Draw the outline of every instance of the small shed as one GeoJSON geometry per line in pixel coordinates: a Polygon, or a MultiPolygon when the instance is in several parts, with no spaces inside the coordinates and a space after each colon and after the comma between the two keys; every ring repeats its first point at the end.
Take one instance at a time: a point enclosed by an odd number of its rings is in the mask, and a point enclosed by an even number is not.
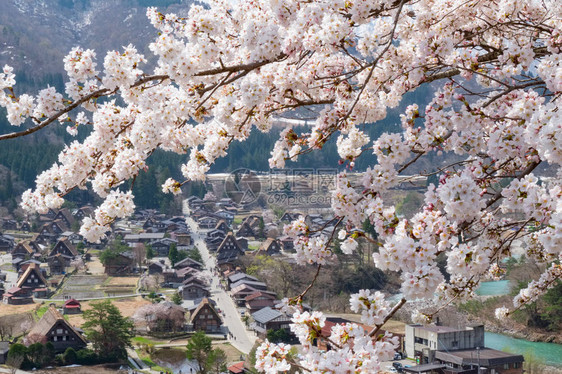
{"type": "Polygon", "coordinates": [[[71,299],[65,301],[63,308],[63,314],[77,314],[81,313],[81,306],[80,302],[75,299],[71,298],[71,299]]]}

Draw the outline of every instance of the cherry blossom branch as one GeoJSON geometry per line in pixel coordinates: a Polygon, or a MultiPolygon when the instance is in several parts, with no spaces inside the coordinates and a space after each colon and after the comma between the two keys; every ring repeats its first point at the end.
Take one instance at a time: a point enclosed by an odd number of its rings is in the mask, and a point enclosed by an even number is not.
{"type": "Polygon", "coordinates": [[[402,308],[402,306],[408,301],[404,298],[402,298],[392,309],[384,319],[382,323],[375,325],[375,327],[367,334],[371,337],[375,336],[377,334],[387,321],[391,319],[398,310],[402,308]]]}

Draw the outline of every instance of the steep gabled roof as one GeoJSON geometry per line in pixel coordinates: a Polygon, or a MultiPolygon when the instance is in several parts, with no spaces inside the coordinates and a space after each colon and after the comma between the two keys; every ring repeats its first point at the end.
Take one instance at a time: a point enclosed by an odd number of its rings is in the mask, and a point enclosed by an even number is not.
{"type": "Polygon", "coordinates": [[[226,236],[217,249],[217,260],[219,261],[223,259],[228,259],[237,257],[239,255],[244,255],[244,251],[240,247],[237,241],[231,232],[226,236]]]}
{"type": "Polygon", "coordinates": [[[34,250],[30,244],[30,242],[28,241],[23,241],[25,242],[20,242],[14,249],[12,252],[16,252],[17,250],[22,249],[30,255],[34,253],[34,250]]]}
{"type": "Polygon", "coordinates": [[[17,287],[21,287],[25,286],[25,282],[27,279],[32,273],[36,275],[39,280],[46,286],[47,282],[41,273],[39,266],[35,263],[30,263],[25,271],[18,280],[17,285],[17,287]]]}
{"type": "Polygon", "coordinates": [[[55,219],[59,216],[63,216],[70,225],[71,225],[75,222],[75,218],[67,208],[63,208],[61,209],[60,209],[55,217],[55,219]]]}
{"type": "Polygon", "coordinates": [[[58,322],[64,325],[70,330],[86,345],[87,343],[83,336],[69,323],[63,317],[54,307],[50,306],[42,317],[31,329],[28,334],[29,335],[37,334],[41,336],[47,336],[49,332],[58,322]]]}
{"type": "Polygon", "coordinates": [[[191,315],[190,320],[192,324],[194,319],[195,319],[205,306],[207,306],[216,317],[218,320],[222,320],[218,313],[210,302],[208,298],[203,298],[202,300],[194,311],[191,315]]]}
{"type": "Polygon", "coordinates": [[[277,245],[277,246],[280,250],[280,246],[281,248],[279,241],[273,238],[267,238],[260,246],[256,254],[259,254],[264,252],[269,253],[269,252],[272,248],[272,246],[277,245]]]}
{"type": "Polygon", "coordinates": [[[68,250],[71,254],[71,255],[75,257],[79,255],[78,251],[77,250],[67,237],[60,239],[55,245],[49,256],[53,256],[57,253],[60,253],[58,249],[62,246],[68,249],[68,250]]]}

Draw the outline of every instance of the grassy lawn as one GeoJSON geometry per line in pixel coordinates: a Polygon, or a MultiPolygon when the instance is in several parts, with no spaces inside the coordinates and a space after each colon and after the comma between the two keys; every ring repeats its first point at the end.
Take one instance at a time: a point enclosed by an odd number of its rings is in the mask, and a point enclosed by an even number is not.
{"type": "Polygon", "coordinates": [[[235,217],[233,220],[233,225],[239,225],[242,223],[243,219],[240,217],[235,217]]]}
{"type": "Polygon", "coordinates": [[[40,307],[36,310],[37,321],[38,320],[45,314],[49,307],[49,305],[44,305],[40,307]]]}
{"type": "Polygon", "coordinates": [[[136,350],[137,353],[139,357],[145,364],[149,366],[151,370],[153,370],[163,372],[172,372],[172,370],[168,368],[164,367],[162,367],[153,362],[149,355],[145,353],[146,352],[140,350],[136,350]]]}
{"type": "Polygon", "coordinates": [[[150,339],[151,338],[137,336],[137,337],[132,338],[132,340],[131,340],[133,344],[151,344],[153,345],[163,344],[167,343],[163,341],[158,341],[150,339]]]}

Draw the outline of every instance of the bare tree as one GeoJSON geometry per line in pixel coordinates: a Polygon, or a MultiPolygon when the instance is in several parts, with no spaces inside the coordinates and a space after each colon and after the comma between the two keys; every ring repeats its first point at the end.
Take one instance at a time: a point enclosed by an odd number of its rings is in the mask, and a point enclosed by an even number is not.
{"type": "Polygon", "coordinates": [[[23,340],[24,345],[29,346],[33,344],[38,343],[44,344],[48,341],[47,340],[46,336],[41,334],[28,334],[23,340]]]}
{"type": "Polygon", "coordinates": [[[84,268],[85,266],[83,259],[79,257],[78,257],[71,261],[70,266],[75,268],[76,270],[80,270],[84,268]]]}
{"type": "Polygon", "coordinates": [[[9,355],[6,361],[6,365],[9,367],[10,371],[11,374],[16,374],[18,369],[20,368],[22,364],[24,359],[23,355],[9,355]]]}
{"type": "Polygon", "coordinates": [[[155,274],[153,275],[143,275],[140,280],[140,287],[142,290],[149,291],[158,292],[159,289],[163,279],[161,275],[159,274],[155,274]]]}
{"type": "Polygon", "coordinates": [[[133,250],[133,254],[136,265],[139,269],[145,263],[146,259],[147,251],[145,245],[142,243],[138,243],[134,246],[133,250]]]}
{"type": "Polygon", "coordinates": [[[29,320],[25,320],[27,321],[22,322],[20,326],[20,328],[23,333],[27,333],[31,328],[33,325],[33,323],[29,320]]]}
{"type": "Polygon", "coordinates": [[[167,332],[172,331],[177,331],[183,328],[185,321],[185,311],[182,307],[170,302],[164,302],[157,304],[148,304],[138,309],[133,316],[133,319],[136,324],[145,324],[152,331],[163,331],[167,332]]]}
{"type": "Polygon", "coordinates": [[[8,339],[12,336],[13,332],[13,324],[8,319],[4,318],[0,318],[0,340],[4,341],[8,339]]]}

